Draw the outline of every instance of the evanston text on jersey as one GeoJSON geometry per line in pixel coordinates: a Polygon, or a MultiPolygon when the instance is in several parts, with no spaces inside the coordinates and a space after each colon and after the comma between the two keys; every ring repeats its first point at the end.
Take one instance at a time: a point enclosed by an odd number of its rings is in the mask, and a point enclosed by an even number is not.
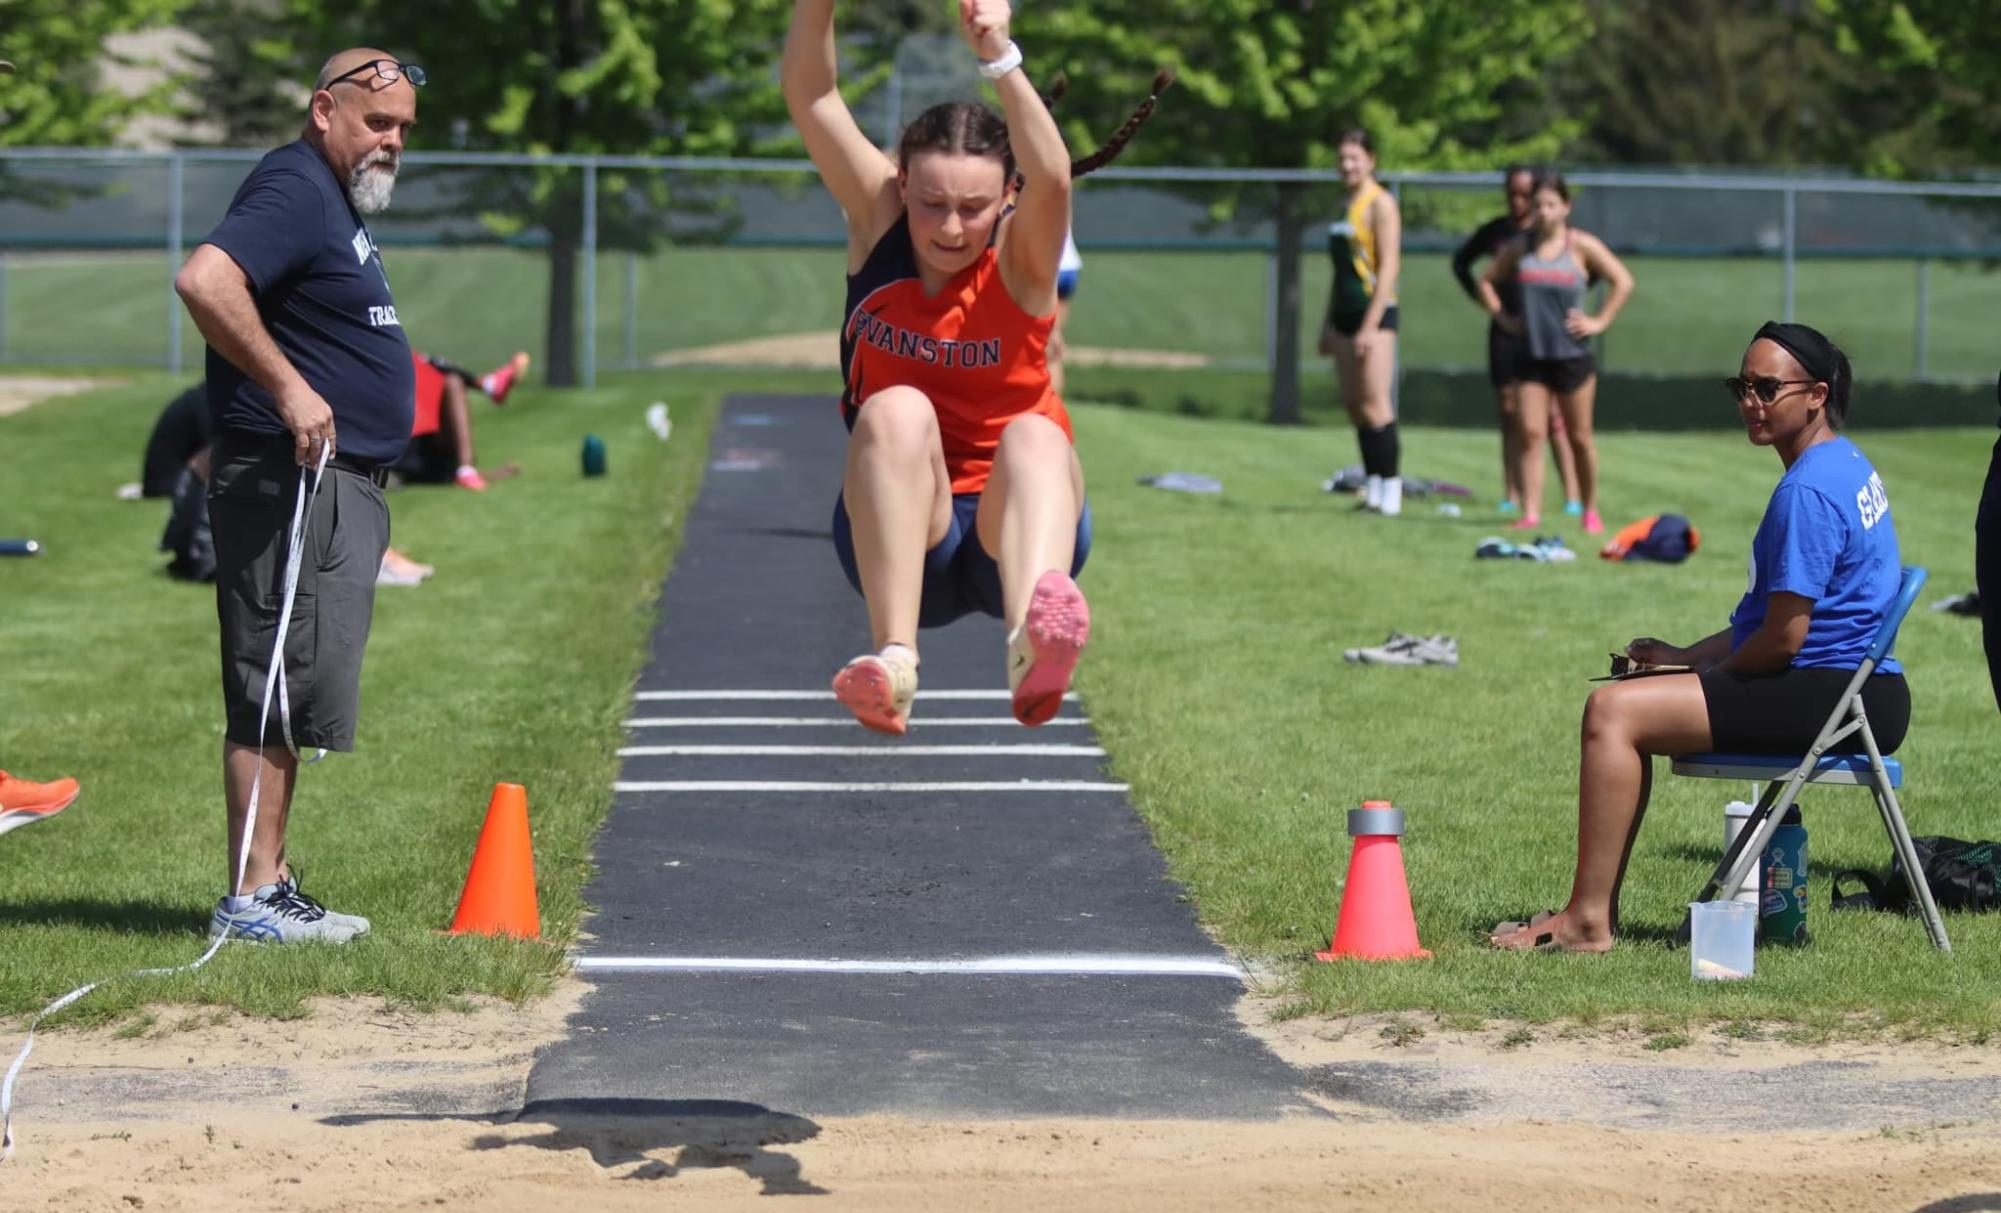
{"type": "Polygon", "coordinates": [[[948,368],[976,368],[998,365],[1002,359],[1002,340],[998,338],[964,342],[942,339],[900,328],[864,311],[857,311],[851,322],[851,337],[858,343],[865,343],[894,355],[948,368]]]}

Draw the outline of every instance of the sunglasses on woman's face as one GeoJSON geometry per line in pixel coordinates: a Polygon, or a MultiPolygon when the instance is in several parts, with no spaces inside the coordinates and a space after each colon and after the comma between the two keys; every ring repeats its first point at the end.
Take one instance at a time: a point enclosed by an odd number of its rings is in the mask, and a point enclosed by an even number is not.
{"type": "Polygon", "coordinates": [[[1742,402],[1747,394],[1754,394],[1761,403],[1768,405],[1774,403],[1784,387],[1811,385],[1819,380],[1784,380],[1768,376],[1751,377],[1728,377],[1722,382],[1734,401],[1742,402]]]}

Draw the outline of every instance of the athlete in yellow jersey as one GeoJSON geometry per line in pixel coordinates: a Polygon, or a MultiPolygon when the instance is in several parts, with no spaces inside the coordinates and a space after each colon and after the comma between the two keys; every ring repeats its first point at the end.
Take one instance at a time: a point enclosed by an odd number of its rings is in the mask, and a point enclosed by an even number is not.
{"type": "Polygon", "coordinates": [[[1366,131],[1350,130],[1339,141],[1339,165],[1350,199],[1342,219],[1329,226],[1329,243],[1334,265],[1333,287],[1319,351],[1333,355],[1343,403],[1355,427],[1367,481],[1362,508],[1390,516],[1401,512],[1400,452],[1391,395],[1398,323],[1396,287],[1400,269],[1401,223],[1395,198],[1374,179],[1375,159],[1372,142],[1366,131]]]}

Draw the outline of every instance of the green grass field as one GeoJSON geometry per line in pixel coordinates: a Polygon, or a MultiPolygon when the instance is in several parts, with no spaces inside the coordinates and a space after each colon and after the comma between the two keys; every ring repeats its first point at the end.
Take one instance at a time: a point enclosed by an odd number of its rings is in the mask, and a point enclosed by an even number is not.
{"type": "MultiPolygon", "coordinates": [[[[1196,352],[1227,366],[1262,368],[1266,364],[1267,260],[1258,253],[1138,253],[1091,251],[1074,315],[1072,339],[1081,345],[1196,352]]],[[[633,347],[641,364],[664,352],[759,336],[831,329],[838,321],[837,299],[827,293],[843,272],[837,249],[707,248],[669,250],[638,262],[633,347]]],[[[166,357],[170,270],[163,254],[15,255],[7,272],[6,356],[17,361],[100,360],[141,363],[166,357]]],[[[1746,334],[1781,311],[1782,285],[1777,261],[1632,259],[1640,290],[1607,339],[1605,366],[1621,372],[1704,373],[1735,364],[1746,334]]],[[[402,317],[418,345],[474,365],[494,364],[519,347],[542,353],[547,272],[539,252],[393,248],[387,253],[402,317]]],[[[1917,282],[1912,262],[1805,261],[1797,274],[1797,315],[1842,340],[1864,379],[1900,379],[1914,371],[1917,282]]],[[[1485,321],[1460,292],[1442,256],[1410,257],[1400,292],[1406,367],[1485,368],[1485,321]]],[[[1934,376],[1982,377],[1992,373],[1992,275],[1977,266],[1939,264],[1931,273],[1927,369],[1934,376]]],[[[626,356],[625,258],[607,255],[599,263],[597,351],[601,368],[622,365],[626,356]]],[[[1303,361],[1317,375],[1325,372],[1314,346],[1331,272],[1324,255],[1305,258],[1301,316],[1303,361]]],[[[200,373],[200,338],[189,324],[183,334],[185,365],[200,373]]]]}
{"type": "MultiPolygon", "coordinates": [[[[1951,919],[1958,952],[1939,957],[1914,921],[1825,911],[1828,871],[1887,864],[1888,849],[1864,793],[1815,791],[1806,798],[1814,869],[1813,948],[1761,953],[1756,981],[1724,988],[1690,983],[1686,955],[1660,943],[1715,858],[1729,784],[1663,779],[1626,888],[1631,940],[1607,958],[1493,955],[1478,942],[1482,927],[1562,900],[1572,860],[1577,713],[1607,650],[1640,633],[1687,637],[1718,627],[1741,588],[1748,541],[1777,463],[1728,435],[1610,435],[1604,440],[1609,518],[1683,509],[1703,528],[1706,548],[1685,567],[1539,566],[1471,560],[1491,516],[1442,517],[1418,501],[1401,521],[1357,517],[1315,486],[1353,445],[1339,430],[1286,430],[1080,406],[1077,421],[1100,530],[1086,584],[1100,621],[1080,682],[1113,760],[1207,924],[1235,951],[1283,973],[1293,1009],[1323,1013],[1420,1010],[1472,1020],[1776,1019],[1819,1033],[1884,1021],[1915,1033],[1984,1038],[2001,1014],[2001,917],[1951,919]],[[1386,795],[1411,814],[1405,853],[1430,962],[1392,966],[1294,964],[1329,937],[1346,853],[1345,809],[1386,795]],[[1340,654],[1393,628],[1455,633],[1465,662],[1457,671],[1352,667],[1340,654]],[[1137,487],[1136,476],[1175,468],[1220,475],[1227,494],[1198,499],[1137,487]]],[[[72,1014],[101,1019],[162,999],[294,1014],[311,995],[371,995],[422,1007],[477,993],[525,998],[545,988],[578,924],[591,833],[607,808],[623,700],[642,657],[651,604],[698,476],[708,420],[724,388],[824,389],[825,376],[644,375],[588,393],[527,392],[479,417],[484,459],[521,461],[526,473],[479,500],[453,490],[410,490],[394,498],[396,543],[442,569],[425,588],[382,591],[366,677],[362,751],[306,772],[292,842],[310,891],[374,917],[378,938],[350,950],[231,950],[199,977],[110,987],[72,1014]],[[492,781],[529,785],[548,946],[436,936],[448,919],[492,781]],[[610,441],[612,476],[580,480],[576,442],[589,429],[610,441]],[[663,447],[640,428],[646,401],[673,400],[677,434],[663,447]]],[[[22,1012],[92,976],[193,957],[222,871],[212,596],[157,573],[158,507],[113,500],[170,385],[157,377],[0,419],[11,471],[0,487],[1,529],[43,538],[47,556],[0,563],[7,676],[0,680],[0,763],[29,776],[76,772],[88,789],[68,814],[0,841],[0,1011],[22,1012]]],[[[1916,832],[1993,837],[1995,720],[1973,623],[1919,607],[1903,634],[1917,699],[1905,805],[1916,832]]],[[[1907,559],[1932,568],[1933,597],[1971,585],[1971,515],[1992,430],[1859,435],[1888,480],[1907,559]]],[[[1412,429],[1405,445],[1411,471],[1485,487],[1494,479],[1495,440],[1479,432],[1412,429]]]]}

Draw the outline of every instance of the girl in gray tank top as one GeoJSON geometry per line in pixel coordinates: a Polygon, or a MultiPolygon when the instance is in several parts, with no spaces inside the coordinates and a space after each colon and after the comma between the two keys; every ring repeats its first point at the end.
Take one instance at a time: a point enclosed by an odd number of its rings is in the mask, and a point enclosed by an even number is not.
{"type": "Polygon", "coordinates": [[[1529,354],[1535,360],[1568,360],[1591,356],[1585,341],[1572,334],[1566,325],[1572,312],[1582,312],[1589,277],[1575,255],[1574,233],[1566,231],[1559,251],[1552,257],[1542,257],[1532,239],[1521,254],[1516,273],[1529,354]]]}
{"type": "Polygon", "coordinates": [[[1480,301],[1503,330],[1521,334],[1527,347],[1514,421],[1523,513],[1515,528],[1532,530],[1541,526],[1540,503],[1544,476],[1541,448],[1550,431],[1552,414],[1561,416],[1576,466],[1584,532],[1596,535],[1604,530],[1597,503],[1598,461],[1592,428],[1597,378],[1588,339],[1606,330],[1632,293],[1634,278],[1598,237],[1569,227],[1570,202],[1567,185],[1557,173],[1542,173],[1536,180],[1532,203],[1535,224],[1526,241],[1497,255],[1478,284],[1480,301]],[[1603,307],[1593,316],[1584,307],[1587,284],[1595,276],[1611,285],[1603,307]],[[1512,279],[1519,289],[1520,314],[1506,313],[1497,286],[1512,279]]]}

